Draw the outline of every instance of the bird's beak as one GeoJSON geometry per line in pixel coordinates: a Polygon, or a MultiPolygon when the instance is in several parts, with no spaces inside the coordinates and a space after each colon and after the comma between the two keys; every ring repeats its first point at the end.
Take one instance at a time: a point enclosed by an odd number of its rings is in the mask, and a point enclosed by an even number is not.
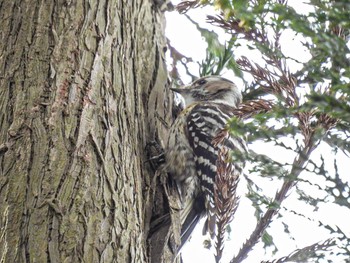
{"type": "Polygon", "coordinates": [[[177,93],[181,93],[181,89],[177,88],[171,88],[169,89],[177,93]]]}
{"type": "Polygon", "coordinates": [[[186,93],[188,90],[188,88],[187,90],[185,86],[184,88],[171,88],[169,89],[177,93],[182,94],[186,93]]]}

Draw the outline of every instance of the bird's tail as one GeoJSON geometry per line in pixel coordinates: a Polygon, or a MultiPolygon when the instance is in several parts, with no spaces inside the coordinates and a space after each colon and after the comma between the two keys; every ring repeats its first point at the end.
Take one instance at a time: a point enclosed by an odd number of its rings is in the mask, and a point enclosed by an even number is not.
{"type": "Polygon", "coordinates": [[[199,222],[201,218],[205,215],[205,205],[203,196],[199,195],[193,200],[189,203],[187,205],[182,212],[181,221],[182,221],[181,236],[181,245],[178,251],[179,253],[184,244],[188,241],[191,236],[194,229],[199,222]]]}

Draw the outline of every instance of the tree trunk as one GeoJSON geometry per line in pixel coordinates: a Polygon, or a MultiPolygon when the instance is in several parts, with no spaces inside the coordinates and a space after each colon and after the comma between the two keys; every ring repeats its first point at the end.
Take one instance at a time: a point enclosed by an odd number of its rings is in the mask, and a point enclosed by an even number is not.
{"type": "Polygon", "coordinates": [[[162,142],[165,135],[164,128],[158,119],[165,118],[167,93],[164,88],[167,78],[163,55],[165,45],[163,25],[163,15],[156,5],[150,1],[140,0],[93,1],[47,1],[1,0],[0,5],[1,35],[0,52],[0,262],[149,262],[146,243],[152,199],[149,195],[153,172],[149,167],[145,151],[146,142],[159,138],[162,142]]]}

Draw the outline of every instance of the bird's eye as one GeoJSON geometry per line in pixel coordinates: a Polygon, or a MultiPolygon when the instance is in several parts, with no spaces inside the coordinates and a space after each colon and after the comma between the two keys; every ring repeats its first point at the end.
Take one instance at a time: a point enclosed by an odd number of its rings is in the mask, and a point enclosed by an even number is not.
{"type": "Polygon", "coordinates": [[[220,89],[215,92],[218,93],[225,92],[227,90],[225,89],[220,89]]]}
{"type": "Polygon", "coordinates": [[[206,83],[207,81],[203,79],[202,79],[198,81],[197,84],[202,85],[206,83]]]}

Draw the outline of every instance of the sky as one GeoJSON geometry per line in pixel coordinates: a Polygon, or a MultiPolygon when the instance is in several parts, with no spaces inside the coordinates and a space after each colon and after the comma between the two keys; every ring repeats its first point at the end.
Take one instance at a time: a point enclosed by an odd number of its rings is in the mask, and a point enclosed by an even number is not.
{"type": "MultiPolygon", "coordinates": [[[[289,212],[284,212],[283,222],[276,218],[267,231],[274,236],[274,241],[278,249],[274,255],[274,247],[265,251],[261,242],[256,246],[244,263],[256,263],[262,260],[269,260],[285,256],[297,249],[321,241],[325,241],[329,236],[329,232],[319,226],[319,219],[332,226],[339,227],[350,237],[350,210],[331,203],[321,204],[317,212],[312,207],[297,199],[298,195],[294,189],[282,205],[285,207],[299,211],[306,217],[299,216],[289,212]],[[293,238],[285,233],[285,223],[289,224],[289,231],[293,234],[293,238]]],[[[184,16],[175,11],[166,13],[167,24],[166,29],[166,35],[172,46],[185,55],[193,58],[196,62],[205,59],[206,44],[194,25],[184,16]]],[[[233,221],[231,225],[232,231],[225,246],[223,262],[228,262],[249,236],[256,224],[255,211],[249,199],[245,197],[247,190],[245,180],[241,179],[238,190],[241,200],[233,221]]],[[[205,237],[201,236],[202,226],[198,226],[189,243],[183,249],[183,255],[184,263],[196,262],[205,263],[214,263],[213,252],[202,247],[205,237]]],[[[287,30],[281,39],[282,52],[305,63],[310,57],[300,42],[301,39],[287,30]]],[[[265,154],[282,163],[291,163],[295,156],[290,151],[273,145],[268,145],[264,142],[258,142],[248,146],[257,153],[265,154]]],[[[219,33],[219,42],[224,43],[227,38],[223,31],[205,23],[208,8],[200,8],[187,13],[194,21],[202,21],[201,26],[212,29],[219,33]]],[[[281,185],[281,181],[252,175],[251,179],[256,180],[263,189],[273,197],[281,185]]],[[[347,170],[350,158],[339,152],[336,157],[338,161],[339,173],[344,177],[349,178],[347,170]]],[[[320,162],[322,154],[326,153],[333,157],[332,149],[323,142],[315,151],[312,156],[312,161],[320,162]]],[[[300,13],[307,14],[312,7],[300,0],[288,1],[300,13]]],[[[305,183],[297,186],[310,192],[314,195],[320,194],[320,198],[329,198],[323,195],[323,192],[305,183]]],[[[227,71],[222,75],[232,80],[242,89],[244,84],[241,79],[235,77],[232,72],[227,71]]],[[[184,69],[180,67],[179,69],[183,82],[187,84],[192,80],[186,75],[184,69]]],[[[334,173],[333,158],[326,158],[325,162],[328,169],[334,173]]],[[[198,66],[195,62],[191,64],[191,73],[198,76],[198,66]]],[[[302,65],[288,61],[292,71],[297,69],[302,65]]],[[[235,52],[246,55],[250,52],[247,48],[243,47],[235,52]]],[[[328,183],[318,178],[314,178],[321,187],[325,187],[328,183]]],[[[310,173],[304,173],[300,176],[310,180],[314,175],[310,173]]],[[[343,262],[343,259],[336,258],[334,262],[343,262]]],[[[347,196],[350,203],[349,193],[338,193],[347,196]]],[[[171,59],[167,55],[168,65],[171,59]]],[[[181,1],[171,1],[176,4],[181,1]]],[[[251,57],[256,55],[250,53],[251,57]]]]}

